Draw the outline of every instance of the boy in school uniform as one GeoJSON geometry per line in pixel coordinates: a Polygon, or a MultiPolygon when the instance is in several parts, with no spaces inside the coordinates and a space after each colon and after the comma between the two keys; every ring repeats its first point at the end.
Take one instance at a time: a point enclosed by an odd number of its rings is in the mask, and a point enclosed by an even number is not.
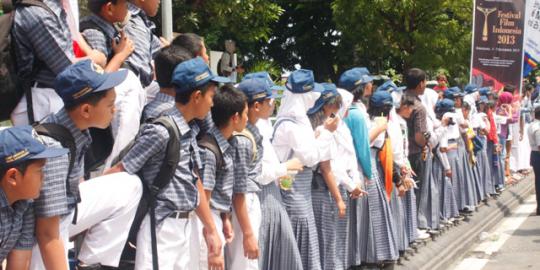
{"type": "MultiPolygon", "coordinates": [[[[191,226],[187,226],[192,211],[196,212],[204,226],[204,235],[209,251],[209,263],[211,269],[223,269],[223,260],[220,255],[222,243],[211,215],[210,211],[199,175],[201,165],[196,138],[198,126],[192,122],[197,118],[201,119],[205,117],[213,104],[212,100],[217,88],[217,83],[229,81],[224,78],[215,76],[201,58],[194,58],[179,64],[175,69],[172,76],[172,83],[176,91],[175,106],[162,115],[172,118],[179,130],[181,151],[179,162],[172,180],[157,197],[156,214],[157,244],[159,263],[160,269],[188,269],[190,245],[191,226]]],[[[157,175],[166,154],[166,146],[169,139],[169,135],[165,127],[158,124],[148,124],[143,126],[136,143],[119,164],[112,168],[109,172],[120,171],[125,171],[132,174],[142,171],[144,183],[152,183],[157,175]]],[[[136,269],[152,269],[152,259],[149,217],[146,217],[139,230],[137,240],[136,269]]]]}
{"type": "MultiPolygon", "coordinates": [[[[234,236],[231,226],[231,208],[236,195],[246,193],[247,189],[247,174],[242,177],[236,174],[238,166],[243,166],[247,169],[246,164],[235,164],[235,156],[238,138],[234,136],[234,132],[240,132],[245,128],[248,118],[246,97],[242,92],[230,85],[226,85],[221,87],[214,98],[214,105],[211,110],[212,114],[212,118],[215,125],[204,135],[211,140],[215,141],[216,145],[220,152],[222,162],[218,160],[219,156],[202,143],[201,158],[203,162],[202,177],[203,184],[210,206],[214,220],[218,228],[224,234],[221,234],[222,240],[227,240],[229,243],[234,236]]],[[[206,269],[204,261],[204,251],[201,255],[201,269],[206,269]]],[[[223,258],[223,251],[220,251],[223,258]]],[[[207,139],[203,136],[202,140],[207,139]]]]}
{"type": "Polygon", "coordinates": [[[31,200],[39,196],[43,176],[42,171],[47,159],[67,154],[68,150],[63,148],[55,148],[47,147],[34,137],[32,128],[28,126],[19,126],[0,130],[0,237],[0,262],[7,258],[7,269],[27,269],[30,262],[32,248],[35,242],[34,231],[35,218],[31,200]]]}
{"type": "MultiPolygon", "coordinates": [[[[92,139],[87,128],[104,128],[109,125],[114,113],[115,92],[113,88],[126,79],[126,70],[107,74],[97,65],[88,59],[71,65],[58,75],[54,85],[57,95],[61,97],[66,107],[43,121],[48,124],[56,124],[69,132],[75,145],[75,152],[55,158],[49,158],[43,171],[44,179],[39,198],[35,200],[36,227],[35,232],[38,245],[35,245],[32,254],[31,269],[68,269],[67,256],[67,246],[69,238],[86,231],[78,257],[79,262],[78,269],[101,269],[100,267],[118,267],[121,253],[127,239],[129,229],[142,194],[142,187],[139,178],[124,173],[95,178],[88,181],[81,182],[84,172],[84,156],[92,139]],[[69,160],[73,160],[72,166],[69,160]]],[[[40,136],[47,146],[57,146],[65,143],[48,136],[40,136]]]]}
{"type": "Polygon", "coordinates": [[[163,45],[161,40],[154,33],[156,26],[149,18],[156,16],[159,8],[160,0],[133,0],[128,3],[128,10],[131,16],[124,30],[128,37],[133,41],[135,49],[131,55],[126,60],[127,67],[137,75],[146,91],[146,103],[149,103],[155,96],[159,90],[159,86],[154,79],[154,70],[153,61],[156,54],[163,45]]]}
{"type": "Polygon", "coordinates": [[[259,229],[261,221],[261,208],[259,198],[257,194],[260,190],[259,176],[262,174],[262,158],[263,154],[262,137],[258,129],[255,125],[259,119],[268,115],[273,108],[271,101],[273,97],[270,83],[265,80],[269,80],[269,75],[262,71],[261,73],[249,74],[248,79],[243,80],[237,87],[247,96],[248,106],[248,122],[243,133],[248,133],[251,139],[245,136],[236,136],[237,142],[235,162],[236,178],[247,178],[248,184],[248,188],[246,193],[235,194],[233,198],[234,213],[232,217],[232,225],[236,236],[228,246],[227,249],[228,265],[229,269],[258,269],[259,265],[258,262],[259,252],[258,243],[259,229]]]}
{"type": "Polygon", "coordinates": [[[146,105],[143,111],[142,122],[144,122],[148,119],[154,119],[160,116],[164,112],[174,106],[175,102],[175,90],[171,80],[174,69],[179,64],[190,59],[194,58],[189,51],[179,46],[171,45],[161,49],[155,57],[155,64],[156,80],[160,87],[160,89],[153,101],[146,105]]]}

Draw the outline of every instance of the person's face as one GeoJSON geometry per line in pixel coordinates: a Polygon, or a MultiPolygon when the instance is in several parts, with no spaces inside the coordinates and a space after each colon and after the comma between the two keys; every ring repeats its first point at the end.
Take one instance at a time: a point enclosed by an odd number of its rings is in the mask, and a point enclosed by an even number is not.
{"type": "Polygon", "coordinates": [[[323,108],[324,114],[327,118],[330,117],[332,116],[330,115],[337,115],[340,109],[340,106],[338,105],[325,105],[323,108]]]}
{"type": "Polygon", "coordinates": [[[46,160],[44,159],[32,161],[26,168],[26,171],[23,173],[16,168],[12,168],[7,170],[2,181],[5,181],[10,188],[16,195],[17,198],[24,199],[35,199],[40,196],[40,191],[42,186],[43,172],[43,168],[45,164],[46,160]]]}
{"type": "Polygon", "coordinates": [[[142,7],[141,7],[144,11],[149,17],[153,17],[156,16],[159,8],[160,0],[146,0],[142,1],[142,7]]]}
{"type": "Polygon", "coordinates": [[[447,79],[441,78],[439,80],[438,78],[438,82],[437,80],[439,86],[446,86],[447,83],[446,80],[447,79]]]}
{"type": "Polygon", "coordinates": [[[201,45],[202,47],[201,51],[200,51],[198,56],[199,56],[204,60],[206,64],[209,64],[209,57],[207,53],[207,51],[205,45],[203,41],[201,41],[201,45]]]}
{"type": "Polygon", "coordinates": [[[371,82],[369,83],[367,83],[364,88],[364,95],[362,96],[366,97],[370,97],[372,94],[373,87],[373,83],[371,82]]]}
{"type": "Polygon", "coordinates": [[[399,111],[399,115],[405,119],[409,119],[413,111],[413,110],[412,106],[402,106],[404,107],[400,107],[399,111]]]}
{"type": "Polygon", "coordinates": [[[455,107],[457,108],[461,108],[462,106],[462,98],[460,97],[456,97],[454,101],[455,101],[455,107]]]}
{"type": "Polygon", "coordinates": [[[470,118],[469,117],[470,109],[466,108],[462,108],[463,117],[466,119],[470,118]]]}
{"type": "Polygon", "coordinates": [[[243,111],[241,113],[237,113],[237,114],[233,116],[233,125],[234,131],[239,132],[240,132],[245,129],[248,119],[248,105],[246,104],[243,111]]]}
{"type": "Polygon", "coordinates": [[[196,92],[192,94],[196,105],[196,113],[195,117],[201,120],[205,118],[211,109],[213,105],[213,99],[215,95],[218,86],[212,83],[204,94],[200,91],[196,91],[196,92]]]}
{"type": "Polygon", "coordinates": [[[480,103],[479,105],[479,109],[477,109],[481,112],[485,112],[486,108],[486,104],[484,103],[480,103]]]}
{"type": "Polygon", "coordinates": [[[107,3],[106,8],[108,14],[113,21],[114,22],[123,22],[128,13],[128,7],[127,0],[117,0],[116,5],[111,2],[107,3]]]}
{"type": "Polygon", "coordinates": [[[425,91],[427,81],[426,83],[426,80],[423,80],[418,86],[418,91],[419,95],[423,95],[425,91]]]}
{"type": "Polygon", "coordinates": [[[94,106],[88,104],[87,111],[87,116],[91,127],[94,127],[103,129],[107,128],[110,124],[114,116],[115,112],[115,105],[116,93],[114,89],[110,89],[100,101],[94,106]]]}
{"type": "Polygon", "coordinates": [[[265,119],[271,116],[274,110],[274,100],[269,98],[268,98],[264,100],[256,103],[256,109],[260,118],[264,118],[265,119]]]}

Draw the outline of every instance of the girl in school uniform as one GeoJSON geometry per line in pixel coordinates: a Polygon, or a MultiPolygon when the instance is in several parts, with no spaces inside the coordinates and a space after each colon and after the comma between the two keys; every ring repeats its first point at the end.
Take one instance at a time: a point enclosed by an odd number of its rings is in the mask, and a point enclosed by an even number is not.
{"type": "Polygon", "coordinates": [[[475,197],[475,205],[479,205],[479,202],[483,201],[485,196],[483,191],[484,181],[481,177],[480,172],[478,169],[478,159],[476,150],[474,142],[476,135],[475,130],[478,124],[474,120],[472,109],[473,108],[471,104],[473,101],[462,102],[463,104],[461,109],[464,120],[468,127],[464,129],[463,138],[465,142],[466,148],[466,155],[472,170],[473,174],[473,185],[475,197]]]}
{"type": "Polygon", "coordinates": [[[365,179],[363,188],[369,196],[350,202],[350,240],[349,251],[350,265],[371,264],[377,264],[387,261],[396,261],[399,255],[393,233],[393,223],[389,206],[384,189],[380,183],[375,160],[376,150],[370,150],[370,143],[388,127],[385,120],[372,125],[364,101],[371,95],[373,79],[366,68],[354,68],[344,72],[339,79],[339,86],[353,94],[353,102],[344,121],[351,131],[357,159],[365,179]]]}
{"type": "Polygon", "coordinates": [[[474,117],[475,129],[478,138],[482,143],[482,147],[479,151],[477,155],[477,167],[478,173],[480,177],[483,181],[483,192],[486,198],[491,197],[495,192],[494,186],[492,178],[491,166],[490,161],[488,157],[488,140],[487,136],[490,131],[490,124],[487,113],[486,114],[487,109],[488,101],[487,97],[481,96],[477,104],[478,112],[474,117]]]}
{"type": "Polygon", "coordinates": [[[304,269],[321,269],[317,231],[313,212],[311,190],[313,175],[312,167],[324,160],[330,160],[330,148],[332,141],[332,132],[336,130],[338,121],[334,118],[325,121],[324,126],[317,134],[313,131],[310,121],[306,113],[315,103],[323,89],[322,85],[314,83],[313,71],[300,69],[291,73],[286,84],[287,89],[284,93],[274,129],[274,133],[272,143],[281,162],[293,158],[298,158],[305,167],[302,171],[297,174],[289,189],[281,189],[283,203],[289,215],[304,269]]]}

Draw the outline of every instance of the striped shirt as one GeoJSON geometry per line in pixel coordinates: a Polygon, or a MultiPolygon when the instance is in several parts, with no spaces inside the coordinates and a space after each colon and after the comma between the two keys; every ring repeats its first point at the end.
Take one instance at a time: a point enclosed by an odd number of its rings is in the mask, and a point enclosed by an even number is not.
{"type": "Polygon", "coordinates": [[[99,27],[98,29],[86,29],[81,32],[82,35],[88,44],[91,48],[98,51],[102,53],[109,59],[114,55],[111,43],[114,37],[118,36],[119,34],[113,26],[113,25],[103,19],[96,14],[92,14],[88,16],[81,19],[81,25],[85,25],[86,23],[95,25],[99,27]]]}
{"type": "Polygon", "coordinates": [[[154,76],[152,62],[154,57],[161,47],[161,44],[158,37],[153,34],[153,32],[156,28],[155,24],[149,20],[148,16],[139,8],[132,3],[128,3],[128,9],[131,14],[130,20],[124,30],[127,35],[134,43],[135,49],[131,55],[126,60],[126,62],[134,73],[139,76],[143,87],[147,87],[153,80],[154,76]]]}
{"type": "Polygon", "coordinates": [[[175,97],[159,92],[151,102],[145,106],[142,116],[142,121],[145,122],[149,119],[155,119],[162,115],[166,111],[175,106],[175,97]]]}
{"type": "MultiPolygon", "coordinates": [[[[65,109],[61,109],[59,112],[51,116],[44,121],[47,123],[53,123],[61,125],[69,130],[74,139],[76,147],[76,155],[74,165],[68,177],[68,172],[70,159],[68,154],[58,157],[48,159],[44,167],[43,172],[44,176],[39,198],[36,199],[34,203],[36,216],[41,217],[63,216],[69,214],[75,207],[77,203],[81,200],[79,192],[79,184],[84,175],[84,156],[92,141],[89,130],[81,131],[70,118],[65,109]]],[[[61,147],[61,143],[50,137],[41,136],[44,144],[50,147],[61,147]]]]}
{"type": "Polygon", "coordinates": [[[18,75],[22,77],[26,77],[35,74],[32,80],[51,87],[57,74],[61,72],[72,63],[74,56],[72,40],[67,21],[65,12],[60,1],[54,0],[42,0],[54,13],[55,17],[42,8],[37,6],[23,7],[19,7],[16,9],[12,31],[16,56],[18,75]],[[39,63],[39,67],[33,72],[34,62],[39,63]]]}
{"type": "Polygon", "coordinates": [[[24,200],[15,202],[14,204],[10,206],[3,190],[0,187],[0,262],[2,262],[13,249],[22,250],[31,250],[35,242],[34,235],[34,226],[35,220],[33,210],[30,201],[24,200]]]}
{"type": "Polygon", "coordinates": [[[246,128],[253,136],[255,140],[257,152],[254,158],[253,143],[249,138],[240,135],[236,136],[237,140],[237,144],[235,156],[235,178],[247,178],[247,192],[251,193],[260,191],[259,179],[257,178],[261,176],[262,170],[262,158],[263,154],[262,137],[257,127],[249,123],[248,122],[246,128]]]}
{"type": "Polygon", "coordinates": [[[237,179],[235,178],[234,171],[234,148],[230,143],[235,144],[234,139],[229,142],[215,126],[209,130],[208,134],[216,139],[218,146],[219,147],[223,157],[223,163],[221,167],[217,167],[216,157],[213,152],[205,148],[201,148],[201,158],[203,162],[202,178],[204,189],[212,192],[210,203],[210,207],[221,212],[230,212],[231,208],[233,191],[235,187],[240,189],[245,188],[245,184],[237,179]]]}
{"type": "MultiPolygon", "coordinates": [[[[182,115],[176,108],[172,108],[164,113],[164,115],[172,118],[178,127],[180,135],[180,160],[177,166],[174,174],[174,178],[157,196],[156,219],[158,223],[162,221],[174,211],[186,212],[193,211],[198,204],[198,190],[196,184],[198,177],[196,171],[201,170],[201,165],[196,138],[199,130],[197,124],[188,124],[182,115]]],[[[122,160],[123,165],[126,171],[131,174],[135,174],[140,171],[144,182],[148,185],[153,183],[166,156],[166,147],[169,140],[169,135],[166,128],[158,124],[144,124],[141,130],[135,144],[122,160]]]]}

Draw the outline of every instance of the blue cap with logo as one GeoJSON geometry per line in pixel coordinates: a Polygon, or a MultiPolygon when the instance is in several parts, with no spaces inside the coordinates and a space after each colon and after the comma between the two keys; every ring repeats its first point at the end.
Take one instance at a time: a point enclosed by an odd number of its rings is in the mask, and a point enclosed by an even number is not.
{"type": "Polygon", "coordinates": [[[335,84],[331,83],[324,83],[320,84],[322,85],[324,89],[320,96],[316,101],[313,107],[308,110],[307,115],[311,115],[321,110],[325,104],[333,98],[334,98],[340,95],[335,84]]]}
{"type": "Polygon", "coordinates": [[[371,96],[369,105],[371,106],[378,107],[382,107],[386,105],[393,105],[393,101],[392,97],[390,93],[386,91],[377,91],[371,96]]]}
{"type": "Polygon", "coordinates": [[[364,67],[358,67],[347,70],[340,77],[338,84],[339,87],[350,91],[359,86],[373,81],[373,77],[371,77],[368,69],[364,67]]]}
{"type": "Polygon", "coordinates": [[[224,83],[231,83],[230,79],[214,75],[208,66],[201,57],[197,57],[186,61],[182,62],[175,67],[172,77],[172,81],[171,81],[175,88],[176,93],[183,93],[195,90],[199,87],[203,86],[209,82],[224,83]]]}
{"type": "Polygon", "coordinates": [[[455,109],[455,103],[452,99],[444,98],[436,103],[435,110],[440,113],[453,112],[455,109]]]}
{"type": "Polygon", "coordinates": [[[321,92],[324,90],[323,86],[315,82],[313,71],[305,69],[301,69],[291,72],[287,80],[286,87],[289,91],[295,93],[307,93],[313,91],[317,92],[321,92]]]}
{"type": "Polygon", "coordinates": [[[470,94],[475,92],[479,90],[479,87],[477,85],[473,84],[469,84],[465,86],[464,90],[466,94],[470,94]]]}
{"type": "Polygon", "coordinates": [[[284,86],[276,85],[272,79],[269,73],[265,71],[260,71],[262,72],[258,72],[250,73],[246,74],[243,78],[243,80],[251,79],[256,78],[264,79],[270,86],[271,90],[275,91],[280,90],[282,90],[283,91],[287,89],[284,86]]]}
{"type": "Polygon", "coordinates": [[[68,149],[62,148],[47,147],[38,140],[38,135],[34,131],[31,126],[23,125],[0,130],[0,165],[5,166],[14,166],[20,164],[25,161],[35,159],[43,159],[56,157],[64,155],[68,153],[68,149]]]}
{"type": "Polygon", "coordinates": [[[489,87],[481,87],[480,89],[479,87],[479,92],[481,96],[490,96],[488,95],[492,94],[491,92],[491,88],[489,87]]]}
{"type": "Polygon", "coordinates": [[[376,91],[383,91],[392,92],[397,90],[398,88],[396,84],[391,80],[388,80],[378,87],[376,91]]]}
{"type": "Polygon", "coordinates": [[[459,87],[452,87],[445,90],[443,94],[444,98],[453,99],[457,98],[458,97],[463,97],[464,95],[463,93],[459,87]]]}
{"type": "Polygon", "coordinates": [[[110,73],[106,73],[101,67],[90,60],[84,60],[73,64],[68,67],[57,76],[54,83],[54,88],[56,92],[62,99],[65,104],[71,104],[93,93],[109,90],[121,84],[127,78],[127,70],[122,70],[110,73]]]}
{"type": "Polygon", "coordinates": [[[272,91],[267,83],[264,79],[256,78],[251,79],[245,79],[236,87],[240,90],[247,96],[248,102],[251,102],[268,98],[272,98],[272,91]]]}

